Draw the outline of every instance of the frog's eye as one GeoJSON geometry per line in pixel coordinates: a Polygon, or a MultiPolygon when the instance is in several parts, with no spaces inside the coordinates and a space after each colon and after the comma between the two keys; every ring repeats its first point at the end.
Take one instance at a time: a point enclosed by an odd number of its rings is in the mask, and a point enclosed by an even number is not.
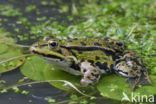
{"type": "Polygon", "coordinates": [[[50,48],[54,48],[58,46],[58,43],[56,41],[50,40],[48,43],[48,44],[50,48]]]}
{"type": "Polygon", "coordinates": [[[123,46],[125,44],[122,42],[117,42],[116,44],[119,46],[123,46]]]}

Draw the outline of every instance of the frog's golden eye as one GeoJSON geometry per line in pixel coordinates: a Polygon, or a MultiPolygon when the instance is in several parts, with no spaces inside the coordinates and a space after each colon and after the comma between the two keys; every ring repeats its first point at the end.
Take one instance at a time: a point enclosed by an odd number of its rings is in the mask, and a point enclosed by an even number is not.
{"type": "Polygon", "coordinates": [[[57,41],[51,40],[48,41],[48,45],[50,48],[54,48],[58,46],[58,45],[57,41]]]}

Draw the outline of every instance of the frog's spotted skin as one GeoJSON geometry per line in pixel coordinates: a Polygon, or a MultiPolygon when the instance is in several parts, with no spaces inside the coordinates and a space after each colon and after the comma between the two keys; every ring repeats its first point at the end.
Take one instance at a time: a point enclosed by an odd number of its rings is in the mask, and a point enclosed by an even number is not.
{"type": "Polygon", "coordinates": [[[111,49],[109,50],[118,51],[123,51],[124,47],[124,46],[123,42],[110,38],[106,37],[108,38],[98,37],[93,37],[89,38],[85,38],[75,39],[70,39],[66,41],[66,43],[67,41],[66,46],[90,46],[88,47],[93,46],[98,46],[104,48],[108,48],[108,50],[111,49]]]}
{"type": "Polygon", "coordinates": [[[133,89],[138,85],[143,84],[147,84],[151,83],[150,78],[149,80],[148,72],[143,63],[140,59],[140,58],[135,55],[134,52],[128,52],[124,54],[124,56],[116,61],[114,69],[116,72],[122,76],[127,77],[129,82],[133,89]]]}
{"type": "Polygon", "coordinates": [[[107,56],[104,52],[99,50],[93,51],[83,51],[82,53],[78,53],[80,52],[76,50],[73,50],[72,53],[77,55],[75,56],[78,60],[79,58],[80,63],[86,61],[87,61],[91,64],[98,67],[99,69],[103,70],[104,74],[105,73],[112,71],[110,70],[112,66],[113,62],[113,60],[111,56],[107,56]]]}
{"type": "Polygon", "coordinates": [[[78,49],[81,53],[81,50],[100,50],[104,51],[107,55],[112,55],[113,53],[113,57],[115,53],[116,54],[118,55],[122,53],[124,49],[125,46],[123,42],[113,39],[106,37],[108,38],[98,37],[93,37],[91,38],[86,38],[74,39],[70,39],[66,41],[66,44],[64,44],[64,48],[65,47],[69,49],[71,49],[75,50],[74,49],[78,51],[78,49]]]}
{"type": "Polygon", "coordinates": [[[69,50],[69,52],[73,53],[75,56],[77,60],[78,58],[79,69],[83,75],[83,77],[81,81],[81,83],[83,86],[87,86],[88,84],[92,84],[98,82],[98,81],[100,78],[102,73],[104,74],[111,73],[112,71],[113,60],[111,56],[107,56],[104,52],[99,50],[91,51],[83,51],[82,53],[78,53],[80,52],[76,50],[69,50]],[[96,54],[98,55],[95,55],[96,54]],[[99,56],[101,57],[98,57],[99,56]]]}
{"type": "MultiPolygon", "coordinates": [[[[35,44],[30,48],[31,52],[53,59],[61,60],[56,62],[62,63],[62,60],[70,60],[66,66],[67,66],[71,69],[81,72],[82,76],[83,76],[81,82],[84,86],[88,86],[86,85],[94,83],[98,82],[99,78],[100,78],[102,73],[108,73],[112,72],[113,60],[113,56],[115,52],[120,52],[123,46],[124,45],[119,44],[120,42],[117,44],[115,44],[115,40],[111,41],[110,40],[112,39],[100,38],[84,38],[79,40],[79,41],[76,39],[70,40],[72,39],[66,40],[59,40],[51,38],[44,38],[44,39],[35,44]],[[113,47],[109,44],[115,45],[113,47]],[[117,49],[117,47],[122,47],[119,49],[117,49]],[[86,73],[84,70],[84,66],[86,71],[86,73]],[[114,48],[115,46],[116,45],[116,49],[114,48]]],[[[70,69],[70,73],[75,72],[76,71],[71,71],[70,69]]],[[[73,73],[74,75],[76,74],[74,73],[73,73]]]]}
{"type": "Polygon", "coordinates": [[[87,61],[83,61],[85,62],[81,62],[80,65],[81,73],[83,74],[83,78],[81,80],[81,85],[86,86],[90,84],[92,84],[98,82],[100,78],[102,73],[100,69],[97,67],[93,65],[89,62],[87,61]]]}
{"type": "Polygon", "coordinates": [[[133,89],[137,85],[150,82],[148,75],[147,70],[144,65],[140,60],[139,58],[135,56],[132,52],[124,53],[124,44],[121,42],[113,39],[107,38],[100,38],[94,37],[92,38],[73,39],[63,40],[59,40],[51,38],[46,38],[33,45],[30,49],[33,53],[44,56],[49,58],[56,63],[60,63],[59,65],[63,67],[65,67],[64,70],[72,74],[77,75],[82,75],[81,84],[84,86],[88,86],[86,85],[97,83],[103,73],[104,74],[110,73],[114,71],[119,74],[125,77],[127,77],[129,82],[132,86],[133,89]]]}

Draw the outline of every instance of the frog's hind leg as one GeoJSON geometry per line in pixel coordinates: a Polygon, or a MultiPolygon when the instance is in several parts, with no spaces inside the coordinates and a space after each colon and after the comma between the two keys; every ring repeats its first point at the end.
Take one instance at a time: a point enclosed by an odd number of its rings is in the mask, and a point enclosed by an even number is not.
{"type": "Polygon", "coordinates": [[[127,81],[131,87],[133,91],[135,89],[138,84],[138,83],[140,79],[139,77],[135,78],[128,78],[127,81]]]}
{"type": "Polygon", "coordinates": [[[95,74],[91,71],[87,71],[86,74],[85,72],[81,80],[81,85],[83,86],[92,85],[98,82],[101,76],[101,74],[99,73],[95,74]]]}
{"type": "Polygon", "coordinates": [[[132,88],[133,90],[137,87],[135,86],[142,85],[147,85],[151,84],[151,81],[149,77],[147,72],[145,71],[146,72],[141,72],[141,75],[137,77],[133,78],[128,78],[128,80],[127,80],[132,88]]]}
{"type": "Polygon", "coordinates": [[[81,72],[83,76],[81,80],[81,85],[83,86],[87,86],[91,84],[94,84],[98,82],[101,76],[101,70],[98,68],[94,66],[94,65],[87,61],[83,61],[85,62],[81,62],[80,65],[81,72]]]}
{"type": "Polygon", "coordinates": [[[140,76],[137,84],[140,85],[147,85],[151,84],[151,81],[148,75],[148,72],[146,70],[142,70],[144,71],[141,71],[141,76],[140,76]]]}

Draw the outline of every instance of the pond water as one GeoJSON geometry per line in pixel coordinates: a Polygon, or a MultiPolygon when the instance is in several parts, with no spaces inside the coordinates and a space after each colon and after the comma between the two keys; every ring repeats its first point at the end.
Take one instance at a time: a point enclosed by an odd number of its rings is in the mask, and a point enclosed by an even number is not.
{"type": "MultiPolygon", "coordinates": [[[[50,104],[68,104],[69,101],[70,103],[70,94],[69,94],[65,92],[55,88],[47,83],[40,83],[38,84],[34,84],[30,86],[24,86],[20,87],[19,86],[20,90],[24,90],[29,92],[29,94],[24,94],[16,93],[13,91],[12,90],[7,92],[7,93],[0,94],[0,104],[48,104],[48,101],[44,98],[51,98],[56,100],[56,102],[50,104]]],[[[20,72],[20,71],[21,70],[17,69],[12,71],[1,75],[0,78],[1,80],[5,80],[7,82],[6,85],[14,85],[19,80],[24,77],[20,72]]],[[[120,102],[118,102],[107,99],[105,99],[101,97],[102,98],[100,98],[93,102],[97,104],[116,104],[120,102]]],[[[76,103],[71,103],[74,104],[78,104],[76,103]]],[[[98,94],[97,96],[99,96],[98,94]]]]}
{"type": "MultiPolygon", "coordinates": [[[[24,95],[26,94],[21,94],[13,92],[15,91],[10,91],[6,93],[2,94],[0,94],[0,104],[47,104],[47,101],[44,99],[47,97],[51,97],[58,100],[58,101],[62,101],[68,99],[68,94],[53,87],[47,83],[41,83],[39,84],[35,84],[30,86],[26,86],[20,87],[21,90],[25,90],[30,92],[31,93],[24,95]]],[[[24,77],[20,72],[19,69],[17,69],[15,70],[1,75],[1,80],[5,80],[7,83],[7,85],[14,85],[19,80],[24,77]]]]}

